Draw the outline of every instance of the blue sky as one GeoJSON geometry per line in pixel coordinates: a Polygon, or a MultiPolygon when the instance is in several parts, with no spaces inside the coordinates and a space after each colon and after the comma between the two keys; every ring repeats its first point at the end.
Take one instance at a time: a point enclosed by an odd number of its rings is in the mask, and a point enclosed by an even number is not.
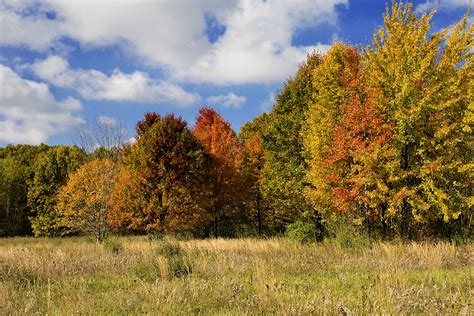
{"type": "MultiPolygon", "coordinates": [[[[126,139],[134,137],[134,125],[146,112],[153,111],[164,114],[173,112],[187,120],[192,127],[200,105],[215,107],[238,131],[240,126],[271,107],[275,96],[285,80],[293,75],[308,52],[313,50],[326,51],[334,41],[341,41],[362,47],[370,43],[374,31],[381,27],[387,1],[369,0],[253,1],[246,0],[224,1],[205,0],[199,1],[68,1],[0,0],[0,147],[9,143],[50,144],[74,144],[74,131],[86,122],[100,119],[110,124],[119,119],[126,130],[126,139]]],[[[459,20],[466,12],[469,0],[413,1],[416,10],[437,8],[437,12],[433,20],[433,30],[437,31],[459,20]]]]}

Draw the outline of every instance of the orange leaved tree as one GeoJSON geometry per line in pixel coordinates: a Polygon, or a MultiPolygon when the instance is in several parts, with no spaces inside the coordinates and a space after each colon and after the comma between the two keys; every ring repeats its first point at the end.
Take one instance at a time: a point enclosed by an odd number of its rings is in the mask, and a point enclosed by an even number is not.
{"type": "Polygon", "coordinates": [[[212,231],[214,236],[218,236],[220,223],[224,221],[235,220],[236,209],[241,193],[241,186],[239,170],[238,169],[242,160],[242,153],[240,144],[234,131],[233,131],[229,122],[224,120],[214,109],[204,107],[201,108],[192,134],[198,139],[211,156],[213,161],[211,169],[212,195],[212,203],[210,207],[210,212],[213,217],[212,231]]]}

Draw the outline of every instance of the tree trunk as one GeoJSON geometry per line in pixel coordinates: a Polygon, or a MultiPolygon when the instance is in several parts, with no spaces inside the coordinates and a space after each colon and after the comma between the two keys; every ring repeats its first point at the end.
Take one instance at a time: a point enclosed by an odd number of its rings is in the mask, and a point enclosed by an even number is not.
{"type": "Polygon", "coordinates": [[[262,218],[260,200],[260,194],[257,194],[256,199],[257,218],[257,232],[258,236],[261,236],[262,230],[262,218]]]}
{"type": "Polygon", "coordinates": [[[382,234],[383,238],[386,238],[388,234],[387,227],[387,225],[385,217],[386,210],[386,206],[384,203],[381,207],[381,216],[382,230],[382,234]]]}
{"type": "MultiPolygon", "coordinates": [[[[411,208],[406,198],[404,198],[401,211],[401,215],[400,234],[403,239],[409,239],[410,235],[410,223],[411,217],[410,219],[411,208]]],[[[403,148],[402,155],[402,169],[407,172],[410,168],[409,163],[409,145],[405,144],[403,148]]],[[[407,189],[410,185],[410,182],[406,175],[405,176],[404,184],[407,189]]]]}
{"type": "Polygon", "coordinates": [[[218,220],[217,215],[214,219],[213,224],[213,233],[215,238],[218,238],[218,220]]]}

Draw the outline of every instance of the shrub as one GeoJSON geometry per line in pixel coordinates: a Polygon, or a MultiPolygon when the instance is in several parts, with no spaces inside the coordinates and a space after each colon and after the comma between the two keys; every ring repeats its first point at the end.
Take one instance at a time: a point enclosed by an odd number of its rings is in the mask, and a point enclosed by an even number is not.
{"type": "Polygon", "coordinates": [[[106,238],[104,242],[104,247],[109,251],[114,254],[117,254],[122,251],[123,247],[121,242],[118,239],[114,238],[106,238]]]}
{"type": "Polygon", "coordinates": [[[155,253],[165,258],[167,265],[167,269],[162,269],[161,278],[180,277],[191,273],[191,269],[190,265],[186,263],[185,253],[179,243],[166,240],[163,240],[158,248],[155,253]],[[163,270],[167,272],[163,273],[163,270]]]}
{"type": "Polygon", "coordinates": [[[297,221],[288,225],[286,228],[286,235],[289,239],[297,241],[303,243],[315,242],[317,239],[318,231],[315,225],[311,223],[301,221],[297,221]]]}
{"type": "Polygon", "coordinates": [[[142,279],[151,282],[156,282],[160,279],[166,279],[177,278],[188,275],[193,271],[184,250],[180,247],[179,243],[163,239],[155,250],[153,256],[145,262],[142,262],[137,265],[135,271],[137,276],[142,279]]]}
{"type": "Polygon", "coordinates": [[[178,243],[169,241],[167,240],[163,240],[160,244],[160,246],[156,249],[156,253],[168,259],[174,257],[181,256],[183,255],[183,251],[181,247],[178,243]]]}
{"type": "Polygon", "coordinates": [[[344,248],[349,248],[361,246],[366,246],[370,245],[370,239],[368,235],[362,231],[364,227],[357,225],[353,224],[350,220],[341,216],[342,217],[333,218],[326,222],[327,232],[332,241],[344,248]]]}

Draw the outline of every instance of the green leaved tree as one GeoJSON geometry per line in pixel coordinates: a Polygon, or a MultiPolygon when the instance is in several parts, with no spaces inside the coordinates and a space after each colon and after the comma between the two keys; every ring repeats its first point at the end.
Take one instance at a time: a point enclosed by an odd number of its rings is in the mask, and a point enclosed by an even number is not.
{"type": "Polygon", "coordinates": [[[84,151],[75,146],[58,146],[52,147],[37,158],[34,168],[34,174],[28,188],[28,206],[32,209],[33,215],[30,217],[33,230],[35,236],[58,236],[67,233],[68,231],[61,222],[62,215],[55,210],[56,200],[56,196],[61,186],[67,182],[68,176],[71,172],[75,171],[86,159],[86,155],[84,151]]]}
{"type": "Polygon", "coordinates": [[[283,89],[277,97],[272,110],[269,114],[268,121],[263,138],[263,148],[266,153],[266,161],[263,170],[262,188],[272,210],[272,222],[275,229],[282,231],[286,225],[304,216],[313,214],[312,208],[303,191],[307,185],[306,174],[306,165],[302,131],[305,124],[305,114],[308,107],[313,101],[313,88],[312,81],[314,69],[320,64],[321,58],[319,54],[314,53],[308,56],[307,60],[299,69],[294,79],[288,80],[285,84],[283,89]]]}

